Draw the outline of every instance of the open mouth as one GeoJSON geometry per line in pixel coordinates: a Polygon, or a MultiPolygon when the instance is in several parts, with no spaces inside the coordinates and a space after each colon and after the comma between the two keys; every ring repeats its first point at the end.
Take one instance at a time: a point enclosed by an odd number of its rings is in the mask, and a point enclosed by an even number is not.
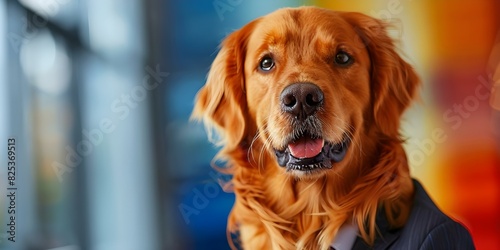
{"type": "Polygon", "coordinates": [[[289,142],[287,148],[284,150],[275,150],[276,157],[279,165],[286,168],[286,171],[303,171],[308,172],[323,169],[332,169],[332,162],[336,163],[342,161],[345,156],[350,143],[349,137],[345,135],[340,143],[334,143],[326,141],[322,138],[315,137],[308,134],[304,134],[298,138],[289,142]]]}

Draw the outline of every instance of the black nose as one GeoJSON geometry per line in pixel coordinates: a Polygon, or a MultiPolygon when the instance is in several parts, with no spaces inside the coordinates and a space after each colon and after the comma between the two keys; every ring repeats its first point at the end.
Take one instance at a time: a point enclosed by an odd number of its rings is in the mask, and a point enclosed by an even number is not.
{"type": "Polygon", "coordinates": [[[324,97],[323,93],[319,87],[314,84],[310,83],[295,83],[288,86],[284,89],[280,95],[282,110],[292,115],[296,118],[300,120],[305,120],[309,116],[313,115],[323,103],[324,97]]]}

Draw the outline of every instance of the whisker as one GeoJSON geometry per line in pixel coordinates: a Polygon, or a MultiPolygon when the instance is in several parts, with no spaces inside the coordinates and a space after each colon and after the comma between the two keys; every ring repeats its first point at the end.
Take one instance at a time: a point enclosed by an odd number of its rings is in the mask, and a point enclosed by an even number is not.
{"type": "Polygon", "coordinates": [[[260,137],[261,133],[261,131],[262,130],[258,129],[252,140],[248,149],[247,155],[247,159],[250,163],[252,159],[253,160],[255,161],[255,155],[253,154],[253,150],[252,150],[255,143],[260,137]],[[251,156],[251,160],[250,158],[251,156]]]}
{"type": "Polygon", "coordinates": [[[335,125],[338,129],[342,131],[342,134],[345,134],[354,146],[358,148],[360,150],[357,150],[360,158],[364,156],[364,152],[362,146],[362,142],[361,144],[358,140],[354,140],[354,134],[351,132],[355,130],[354,129],[353,125],[347,123],[347,125],[344,120],[339,117],[338,116],[337,114],[333,114],[334,118],[339,121],[342,125],[348,127],[344,129],[340,128],[338,124],[335,124],[335,125]]]}

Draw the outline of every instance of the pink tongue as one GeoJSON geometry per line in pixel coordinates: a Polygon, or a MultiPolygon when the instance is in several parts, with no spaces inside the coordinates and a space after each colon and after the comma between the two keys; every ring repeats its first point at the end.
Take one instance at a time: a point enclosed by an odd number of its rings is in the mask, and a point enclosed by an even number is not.
{"type": "Polygon", "coordinates": [[[304,137],[294,142],[289,144],[288,147],[292,155],[297,158],[309,158],[313,157],[317,155],[321,152],[323,145],[323,139],[313,139],[306,137],[304,137]]]}

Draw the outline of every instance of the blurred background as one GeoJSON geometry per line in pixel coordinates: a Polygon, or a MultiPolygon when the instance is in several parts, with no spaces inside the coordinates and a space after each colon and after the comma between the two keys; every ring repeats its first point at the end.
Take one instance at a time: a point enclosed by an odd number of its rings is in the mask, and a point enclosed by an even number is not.
{"type": "Polygon", "coordinates": [[[234,199],[233,194],[223,192],[217,181],[221,176],[210,168],[210,161],[218,149],[208,143],[203,126],[188,121],[195,94],[202,85],[220,42],[225,36],[257,17],[286,6],[314,5],[339,10],[358,11],[393,22],[396,28],[390,33],[400,41],[400,47],[422,78],[421,101],[412,107],[404,117],[402,132],[408,138],[406,146],[413,176],[421,181],[437,204],[449,215],[463,222],[472,233],[477,249],[500,249],[500,92],[500,3],[495,0],[468,0],[445,1],[423,0],[332,1],[196,0],[173,1],[139,0],[0,0],[0,189],[0,249],[228,249],[225,230],[226,218],[234,199]],[[16,242],[10,242],[8,228],[9,186],[16,187],[16,242]],[[7,149],[8,138],[16,139],[16,179],[13,186],[8,182],[7,149]]]}

